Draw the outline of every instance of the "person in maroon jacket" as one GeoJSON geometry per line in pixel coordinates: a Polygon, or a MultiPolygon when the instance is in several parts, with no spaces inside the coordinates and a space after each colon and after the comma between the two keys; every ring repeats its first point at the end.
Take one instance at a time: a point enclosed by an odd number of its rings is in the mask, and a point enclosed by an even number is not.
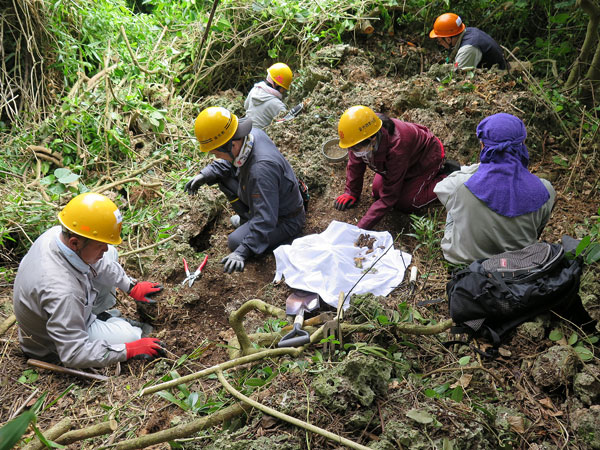
{"type": "Polygon", "coordinates": [[[363,177],[367,166],[376,172],[373,182],[372,191],[375,201],[357,224],[359,228],[372,229],[392,207],[404,212],[413,212],[436,200],[437,196],[432,190],[448,173],[461,168],[456,161],[446,161],[442,143],[430,130],[421,125],[390,118],[382,114],[377,114],[369,107],[358,105],[350,108],[343,113],[338,124],[339,147],[349,149],[349,160],[347,166],[345,193],[336,198],[334,207],[339,210],[344,210],[353,206],[358,202],[363,186],[363,177]]]}

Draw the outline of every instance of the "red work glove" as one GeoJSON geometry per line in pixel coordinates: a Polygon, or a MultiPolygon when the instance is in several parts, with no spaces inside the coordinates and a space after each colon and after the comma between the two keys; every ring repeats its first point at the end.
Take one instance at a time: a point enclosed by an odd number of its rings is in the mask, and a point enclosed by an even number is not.
{"type": "Polygon", "coordinates": [[[141,359],[152,360],[159,356],[165,356],[164,344],[156,338],[141,338],[141,339],[131,342],[125,344],[127,353],[126,355],[127,359],[141,359]]]}
{"type": "Polygon", "coordinates": [[[334,208],[341,211],[353,207],[357,200],[357,198],[349,194],[343,194],[339,196],[338,196],[334,204],[334,208]]]}
{"type": "Polygon", "coordinates": [[[163,288],[160,284],[152,282],[145,281],[143,282],[137,282],[130,290],[128,294],[135,300],[140,302],[152,304],[157,302],[147,296],[152,295],[163,290],[163,288]]]}

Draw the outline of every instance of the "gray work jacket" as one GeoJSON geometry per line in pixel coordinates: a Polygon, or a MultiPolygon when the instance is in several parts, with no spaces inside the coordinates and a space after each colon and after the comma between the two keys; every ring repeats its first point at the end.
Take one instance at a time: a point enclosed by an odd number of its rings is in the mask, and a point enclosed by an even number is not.
{"type": "Polygon", "coordinates": [[[552,211],[556,195],[555,191],[549,181],[540,179],[550,194],[549,199],[538,210],[515,217],[505,217],[493,211],[482,201],[473,195],[464,184],[479,168],[479,164],[468,166],[463,166],[460,171],[454,172],[435,186],[434,192],[447,210],[446,224],[441,246],[445,259],[452,263],[459,264],[467,264],[482,258],[488,258],[496,254],[520,249],[536,242],[548,221],[552,211]]]}
{"type": "Polygon", "coordinates": [[[56,241],[61,233],[61,227],[57,226],[48,230],[38,238],[20,263],[14,286],[13,298],[14,310],[19,326],[19,341],[24,352],[29,356],[40,359],[51,359],[56,355],[65,366],[78,368],[95,367],[103,367],[126,359],[125,344],[110,345],[104,340],[90,341],[87,330],[89,326],[97,317],[91,312],[98,291],[93,287],[95,283],[117,287],[126,293],[132,281],[118,262],[102,259],[84,271],[73,266],[61,251],[56,241]]]}
{"type": "Polygon", "coordinates": [[[251,153],[247,160],[241,168],[237,169],[229,162],[224,160],[216,160],[199,172],[206,177],[207,184],[213,184],[224,178],[232,177],[236,179],[239,185],[238,190],[239,199],[249,207],[249,231],[236,251],[246,257],[252,254],[261,254],[266,251],[269,245],[268,237],[278,224],[283,227],[291,238],[300,233],[305,221],[305,216],[303,212],[303,202],[298,185],[298,181],[290,165],[264,131],[254,128],[250,131],[254,137],[254,145],[251,153]]]}

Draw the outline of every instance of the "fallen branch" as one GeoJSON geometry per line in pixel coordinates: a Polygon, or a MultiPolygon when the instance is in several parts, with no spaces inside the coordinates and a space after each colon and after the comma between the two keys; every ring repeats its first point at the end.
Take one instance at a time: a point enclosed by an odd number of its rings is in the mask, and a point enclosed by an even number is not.
{"type": "MultiPolygon", "coordinates": [[[[119,185],[129,182],[133,181],[137,181],[143,185],[141,181],[135,177],[141,173],[145,172],[157,164],[163,161],[168,160],[168,155],[165,155],[160,158],[151,162],[145,166],[127,175],[125,179],[121,180],[105,185],[96,187],[92,189],[92,192],[100,193],[119,185]]],[[[152,185],[146,184],[147,187],[152,185]]]]}
{"type": "MultiPolygon", "coordinates": [[[[71,428],[72,422],[69,417],[65,417],[60,421],[46,431],[42,433],[47,440],[53,441],[60,436],[64,434],[71,428]]],[[[45,446],[39,439],[36,435],[22,450],[42,450],[45,446]]]]}
{"type": "Polygon", "coordinates": [[[11,327],[16,323],[16,316],[13,314],[6,319],[0,325],[0,336],[1,336],[11,327]]]}
{"type": "Polygon", "coordinates": [[[452,372],[461,371],[459,372],[473,371],[480,370],[488,374],[494,378],[501,386],[506,387],[504,380],[490,370],[486,368],[481,365],[475,366],[465,366],[450,368],[441,368],[435,369],[422,375],[422,379],[426,378],[432,375],[437,373],[452,372]]]}
{"type": "Polygon", "coordinates": [[[104,422],[88,427],[76,430],[69,431],[55,439],[55,442],[62,445],[67,445],[86,439],[111,433],[117,429],[118,425],[114,419],[110,419],[109,421],[104,422]]]}
{"type": "Polygon", "coordinates": [[[218,370],[216,373],[219,380],[223,386],[231,395],[249,405],[261,411],[274,417],[287,422],[293,425],[322,436],[330,440],[346,446],[353,449],[364,450],[369,450],[369,447],[364,446],[355,442],[316,426],[266,406],[256,401],[251,399],[235,389],[227,382],[222,371],[218,370]]]}
{"type": "MultiPolygon", "coordinates": [[[[207,416],[200,418],[188,423],[154,433],[148,434],[134,439],[126,440],[110,446],[102,447],[102,449],[113,448],[116,450],[129,450],[143,448],[165,442],[190,436],[200,431],[220,424],[244,413],[249,413],[251,408],[242,403],[237,403],[207,416]]],[[[272,394],[268,389],[257,394],[257,400],[261,400],[272,394]]]]}
{"type": "Polygon", "coordinates": [[[49,149],[45,147],[39,146],[31,145],[26,148],[33,153],[35,157],[40,159],[45,160],[54,164],[61,168],[64,167],[62,160],[60,156],[54,153],[49,149]]]}
{"type": "Polygon", "coordinates": [[[191,374],[169,381],[145,388],[140,392],[140,396],[144,396],[204,377],[214,373],[219,370],[223,370],[259,360],[269,357],[275,357],[287,355],[297,356],[302,352],[302,348],[280,348],[276,349],[271,349],[227,361],[191,374]]]}
{"type": "Polygon", "coordinates": [[[174,234],[160,241],[150,245],[132,250],[127,252],[125,252],[119,255],[121,257],[125,257],[150,249],[167,242],[175,238],[180,235],[174,234]]]}

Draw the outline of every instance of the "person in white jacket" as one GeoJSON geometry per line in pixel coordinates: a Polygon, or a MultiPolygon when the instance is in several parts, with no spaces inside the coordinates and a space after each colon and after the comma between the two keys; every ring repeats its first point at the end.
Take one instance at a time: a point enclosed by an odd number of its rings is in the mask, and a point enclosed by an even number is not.
{"type": "MultiPolygon", "coordinates": [[[[256,83],[249,93],[245,101],[244,105],[246,112],[246,116],[252,119],[253,126],[263,130],[272,123],[274,119],[283,113],[287,113],[287,108],[282,100],[284,95],[290,88],[293,78],[293,74],[289,66],[283,63],[277,63],[268,68],[266,80],[256,83]]],[[[302,103],[289,111],[296,113],[302,108],[302,103]]]]}
{"type": "Polygon", "coordinates": [[[23,352],[30,357],[75,368],[102,367],[130,359],[152,359],[164,354],[163,345],[158,339],[143,337],[139,324],[106,312],[115,305],[115,288],[122,290],[139,302],[155,303],[149,296],[162,290],[161,285],[150,282],[138,282],[127,275],[117,260],[117,251],[113,246],[121,243],[122,220],[120,211],[110,199],[98,193],[84,193],[73,198],[58,215],[61,225],[50,228],[37,239],[21,262],[14,282],[13,297],[14,312],[19,326],[19,340],[23,352]],[[106,316],[104,321],[97,316],[106,316]]]}

